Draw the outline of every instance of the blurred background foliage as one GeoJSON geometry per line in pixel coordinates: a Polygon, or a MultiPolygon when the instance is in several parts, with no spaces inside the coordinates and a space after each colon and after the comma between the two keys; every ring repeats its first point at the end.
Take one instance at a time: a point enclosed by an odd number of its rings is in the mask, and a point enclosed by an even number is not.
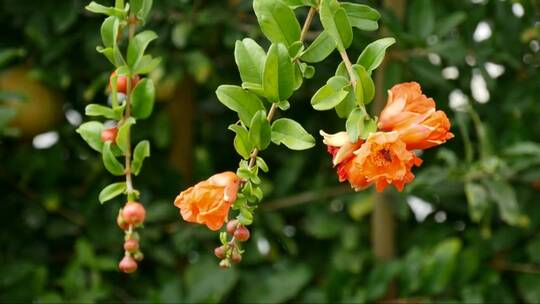
{"type": "MultiPolygon", "coordinates": [[[[375,201],[372,190],[354,194],[347,185],[339,185],[323,143],[304,153],[273,146],[264,155],[273,170],[264,178],[265,199],[256,219],[243,264],[224,272],[211,254],[218,244],[217,235],[201,227],[183,223],[171,201],[180,190],[216,172],[235,169],[238,161],[227,126],[236,118],[217,101],[214,92],[219,84],[239,82],[233,58],[234,41],[247,36],[265,43],[248,0],[209,1],[157,0],[147,27],[156,31],[160,37],[151,52],[164,58],[161,68],[151,76],[158,84],[159,102],[152,118],[135,126],[134,136],[153,141],[152,155],[136,182],[149,213],[142,240],[146,257],[137,274],[128,277],[117,271],[123,235],[114,223],[120,200],[100,206],[96,197],[100,189],[114,180],[103,168],[99,158],[74,131],[81,122],[85,104],[106,99],[104,88],[110,72],[108,62],[96,52],[101,18],[86,13],[83,0],[0,0],[0,191],[3,195],[0,207],[0,301],[70,302],[147,301],[158,303],[183,302],[345,302],[367,302],[385,298],[408,302],[540,302],[540,125],[537,120],[540,114],[540,1],[474,0],[447,1],[417,0],[353,1],[370,4],[381,11],[384,35],[396,36],[398,43],[392,48],[378,82],[379,95],[396,82],[416,80],[451,118],[456,137],[442,148],[424,152],[424,166],[416,170],[417,178],[403,193],[388,192],[397,227],[395,258],[378,260],[371,249],[371,215],[375,201]]],[[[290,116],[302,122],[313,135],[321,128],[334,133],[345,125],[332,114],[311,111],[309,97],[333,72],[340,59],[334,54],[329,62],[316,66],[317,72],[291,100],[290,116]]],[[[355,41],[349,53],[355,58],[366,44],[383,34],[355,31],[355,41]]],[[[299,8],[296,14],[302,19],[307,10],[299,8]]]]}

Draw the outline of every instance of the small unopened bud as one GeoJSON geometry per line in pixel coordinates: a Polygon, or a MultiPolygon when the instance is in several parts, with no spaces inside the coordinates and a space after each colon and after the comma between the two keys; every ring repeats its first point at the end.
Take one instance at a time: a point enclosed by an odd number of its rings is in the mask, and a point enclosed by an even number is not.
{"type": "Polygon", "coordinates": [[[238,227],[234,233],[234,235],[235,239],[241,242],[247,241],[250,237],[250,233],[248,229],[244,226],[243,227],[242,225],[238,227]]]}
{"type": "Polygon", "coordinates": [[[136,271],[138,266],[136,261],[130,256],[124,256],[122,260],[120,262],[118,266],[121,271],[125,273],[132,273],[136,271]]]}
{"type": "Polygon", "coordinates": [[[223,244],[223,246],[218,247],[214,249],[214,253],[216,257],[220,259],[224,259],[226,256],[226,248],[223,244]]]}
{"type": "Polygon", "coordinates": [[[230,261],[227,259],[223,259],[225,260],[221,260],[219,264],[219,267],[223,269],[227,269],[231,267],[230,261]]]}
{"type": "Polygon", "coordinates": [[[126,223],[131,224],[129,225],[137,226],[143,223],[145,218],[146,212],[145,208],[144,207],[141,203],[137,202],[128,202],[124,207],[122,212],[122,216],[126,223]]]}
{"type": "Polygon", "coordinates": [[[124,250],[130,253],[134,253],[138,251],[139,249],[139,243],[137,240],[131,239],[124,242],[124,250]]]}
{"type": "Polygon", "coordinates": [[[129,228],[129,224],[125,221],[122,215],[122,210],[124,209],[120,209],[117,218],[117,224],[121,230],[127,230],[129,228]]]}
{"type": "Polygon", "coordinates": [[[135,260],[140,262],[141,261],[144,259],[144,255],[141,251],[137,251],[137,252],[133,254],[133,256],[135,260]]]}
{"type": "Polygon", "coordinates": [[[102,131],[101,136],[101,140],[104,142],[116,142],[117,132],[118,134],[118,129],[115,127],[111,128],[109,128],[102,131]]]}
{"type": "Polygon", "coordinates": [[[242,260],[242,255],[236,250],[234,250],[231,257],[231,261],[233,264],[237,264],[241,262],[242,260]]]}
{"type": "Polygon", "coordinates": [[[236,230],[238,226],[238,220],[230,220],[227,224],[226,228],[227,232],[231,235],[234,235],[234,233],[236,230]]]}

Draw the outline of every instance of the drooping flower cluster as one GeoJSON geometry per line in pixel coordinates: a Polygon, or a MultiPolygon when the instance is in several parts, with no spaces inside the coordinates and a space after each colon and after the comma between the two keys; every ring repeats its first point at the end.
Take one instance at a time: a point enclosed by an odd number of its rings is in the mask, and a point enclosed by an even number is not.
{"type": "Polygon", "coordinates": [[[435,101],[423,95],[419,84],[415,82],[411,82],[396,85],[389,91],[387,104],[381,113],[377,132],[370,134],[366,140],[361,140],[352,144],[346,131],[333,134],[328,134],[322,131],[323,140],[333,158],[333,163],[336,168],[340,182],[348,181],[354,189],[359,190],[375,185],[377,192],[381,191],[389,185],[393,185],[398,191],[402,191],[404,186],[413,181],[414,175],[411,171],[413,166],[421,166],[422,160],[411,150],[418,149],[427,149],[441,144],[455,136],[449,131],[450,123],[444,112],[435,110],[435,101]]]}

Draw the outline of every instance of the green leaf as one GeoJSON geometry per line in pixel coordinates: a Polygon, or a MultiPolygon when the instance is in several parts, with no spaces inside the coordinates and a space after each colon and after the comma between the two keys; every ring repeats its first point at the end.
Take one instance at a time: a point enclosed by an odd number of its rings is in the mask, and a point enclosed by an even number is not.
{"type": "Polygon", "coordinates": [[[242,81],[244,82],[262,85],[262,77],[266,58],[266,54],[262,47],[260,47],[253,39],[247,38],[236,42],[234,54],[236,63],[238,67],[242,81]]]}
{"type": "Polygon", "coordinates": [[[365,123],[366,115],[363,111],[358,108],[357,108],[352,111],[347,119],[346,124],[346,130],[349,136],[350,141],[354,143],[357,142],[364,127],[365,123]]]}
{"type": "Polygon", "coordinates": [[[491,197],[498,205],[501,217],[504,221],[511,225],[516,225],[519,223],[520,215],[520,210],[514,190],[511,185],[504,181],[500,180],[484,180],[484,184],[488,190],[491,197]]]}
{"type": "Polygon", "coordinates": [[[109,119],[119,120],[121,118],[112,108],[105,106],[97,104],[90,104],[86,106],[85,110],[85,114],[88,116],[102,116],[109,119]]]}
{"type": "Polygon", "coordinates": [[[132,114],[135,118],[144,119],[150,116],[153,110],[155,98],[155,88],[154,84],[152,80],[148,78],[144,78],[138,82],[136,86],[132,92],[131,97],[132,114]]]}
{"type": "Polygon", "coordinates": [[[287,49],[284,44],[272,44],[268,51],[265,63],[263,75],[263,86],[265,94],[269,101],[276,102],[286,100],[291,96],[294,90],[295,81],[294,78],[294,67],[293,65],[287,49]]]}
{"type": "Polygon", "coordinates": [[[380,15],[376,10],[366,5],[346,2],[341,2],[341,7],[345,9],[349,20],[352,26],[365,31],[374,31],[378,29],[378,22],[380,15]]]}
{"type": "Polygon", "coordinates": [[[271,138],[272,142],[279,146],[282,143],[290,149],[293,150],[305,150],[311,148],[315,145],[315,141],[314,137],[307,132],[299,123],[293,120],[285,118],[281,118],[276,120],[272,125],[272,133],[271,138]]]}
{"type": "Polygon", "coordinates": [[[269,170],[268,166],[264,160],[264,159],[259,156],[257,156],[256,161],[257,166],[262,170],[265,172],[268,172],[269,170]]]}
{"type": "Polygon", "coordinates": [[[382,62],[384,58],[385,52],[387,48],[395,43],[397,41],[393,38],[383,38],[375,41],[369,44],[363,51],[359,57],[357,63],[361,65],[365,68],[368,73],[370,73],[378,67],[382,62]]]}
{"type": "Polygon", "coordinates": [[[454,29],[460,24],[467,19],[467,14],[464,12],[459,11],[461,12],[456,12],[444,17],[439,20],[438,21],[436,27],[435,34],[440,37],[444,36],[449,33],[454,29]]]}
{"type": "Polygon", "coordinates": [[[245,226],[251,225],[253,221],[253,215],[250,211],[245,208],[242,208],[241,207],[239,216],[237,218],[240,223],[245,226]]]}
{"type": "Polygon", "coordinates": [[[153,0],[130,0],[131,10],[131,11],[135,13],[135,14],[139,20],[145,21],[151,9],[153,4],[153,0]]]}
{"type": "Polygon", "coordinates": [[[120,176],[123,175],[125,170],[123,165],[118,161],[111,150],[111,142],[105,142],[103,145],[102,153],[102,157],[103,163],[106,169],[112,174],[116,176],[120,176]]]}
{"type": "Polygon", "coordinates": [[[480,184],[472,182],[467,182],[465,185],[465,193],[467,198],[469,214],[471,218],[471,220],[478,223],[482,219],[488,208],[489,204],[489,199],[487,190],[480,184]]]}
{"type": "Polygon", "coordinates": [[[301,28],[292,9],[280,1],[272,0],[253,0],[253,7],[262,31],[269,40],[273,43],[283,43],[288,47],[296,41],[300,40],[301,28]]]}
{"type": "Polygon", "coordinates": [[[150,144],[148,140],[144,140],[140,142],[139,142],[134,149],[133,154],[133,158],[131,166],[131,170],[134,175],[138,175],[142,167],[144,159],[150,156],[150,144]]]}
{"type": "Polygon", "coordinates": [[[375,88],[374,83],[372,79],[363,66],[355,64],[352,69],[356,72],[357,80],[355,91],[356,97],[356,102],[360,105],[365,104],[369,104],[373,99],[375,95],[375,88]]]}
{"type": "Polygon", "coordinates": [[[118,48],[119,47],[111,48],[104,48],[100,46],[98,46],[97,48],[96,46],[96,51],[105,56],[111,63],[117,67],[124,65],[125,63],[124,59],[118,48]]]}
{"type": "Polygon", "coordinates": [[[217,99],[228,108],[238,113],[240,120],[246,125],[250,125],[254,115],[259,111],[266,110],[261,100],[254,94],[237,86],[231,85],[221,85],[216,91],[217,99]]]}
{"type": "Polygon", "coordinates": [[[110,200],[123,193],[126,191],[126,183],[124,182],[120,182],[118,183],[114,183],[107,186],[103,189],[101,191],[99,194],[99,200],[101,204],[105,203],[105,202],[110,200]]]}
{"type": "Polygon", "coordinates": [[[305,62],[314,63],[320,62],[327,58],[333,51],[336,47],[336,43],[334,39],[329,35],[327,31],[323,31],[309,46],[302,54],[300,58],[305,62]]]}
{"type": "Polygon", "coordinates": [[[437,294],[445,290],[451,279],[453,274],[456,270],[456,266],[458,255],[461,249],[462,245],[461,241],[456,238],[450,238],[440,243],[436,246],[432,255],[427,261],[425,268],[423,270],[424,282],[427,282],[426,286],[430,293],[437,294]]]}
{"type": "Polygon", "coordinates": [[[251,151],[253,150],[253,144],[250,143],[248,131],[245,127],[235,124],[229,126],[229,130],[231,130],[236,133],[233,144],[237,153],[245,159],[249,159],[251,155],[251,151]]]}
{"type": "Polygon", "coordinates": [[[118,18],[113,16],[110,16],[105,19],[101,27],[101,35],[104,46],[114,48],[117,44],[117,40],[119,27],[120,23],[118,18]]]}
{"type": "Polygon", "coordinates": [[[102,152],[103,142],[101,139],[101,134],[106,128],[102,123],[94,121],[90,121],[92,122],[87,122],[80,125],[76,132],[80,134],[83,139],[88,143],[91,148],[99,152],[102,152]]]}
{"type": "Polygon", "coordinates": [[[356,100],[355,93],[352,89],[342,102],[338,104],[335,108],[336,112],[340,118],[348,118],[350,114],[357,106],[356,100]]]}
{"type": "Polygon", "coordinates": [[[249,139],[253,146],[260,150],[266,149],[270,143],[271,139],[271,128],[270,124],[267,119],[265,111],[261,110],[254,115],[250,125],[249,134],[249,139]]]}
{"type": "Polygon", "coordinates": [[[154,58],[150,55],[144,55],[141,59],[137,67],[134,71],[134,74],[141,75],[147,74],[151,72],[156,68],[158,67],[161,62],[161,58],[154,58]]]}
{"type": "Polygon", "coordinates": [[[294,9],[299,7],[306,6],[316,7],[317,5],[317,4],[316,0],[279,0],[281,1],[285,4],[289,6],[294,9]]]}
{"type": "Polygon", "coordinates": [[[146,49],[150,42],[154,40],[158,37],[156,33],[152,31],[144,31],[137,34],[130,42],[128,47],[127,58],[127,63],[133,70],[137,69],[146,49]]]}
{"type": "Polygon", "coordinates": [[[433,8],[433,4],[432,0],[413,0],[410,6],[410,12],[408,15],[408,23],[410,28],[410,32],[415,35],[421,38],[425,38],[432,34],[434,29],[435,21],[435,13],[433,8]]]}
{"type": "Polygon", "coordinates": [[[364,126],[360,133],[360,138],[365,140],[366,139],[367,139],[370,134],[376,132],[377,130],[377,120],[375,119],[368,119],[364,122],[364,126]]]}
{"type": "Polygon", "coordinates": [[[342,52],[349,47],[352,42],[353,36],[352,28],[346,13],[345,9],[341,8],[336,0],[322,0],[320,6],[320,18],[324,29],[335,41],[338,51],[342,52]]]}
{"type": "Polygon", "coordinates": [[[349,93],[344,89],[349,85],[349,81],[343,77],[339,76],[334,76],[329,79],[326,85],[320,88],[314,95],[311,100],[311,103],[314,109],[319,111],[328,110],[333,108],[339,104],[346,98],[349,93]]]}
{"type": "Polygon", "coordinates": [[[288,47],[289,56],[294,59],[300,56],[301,52],[303,52],[304,48],[304,46],[303,42],[299,41],[297,41],[292,44],[292,45],[288,47]]]}
{"type": "Polygon", "coordinates": [[[121,19],[125,18],[126,14],[127,14],[125,10],[115,9],[117,8],[111,7],[107,7],[93,1],[85,7],[85,9],[91,12],[100,14],[104,14],[110,16],[115,16],[121,19]]]}
{"type": "Polygon", "coordinates": [[[376,264],[375,268],[370,272],[367,284],[367,295],[368,302],[373,302],[373,300],[380,298],[384,295],[392,279],[397,276],[400,272],[402,265],[399,261],[386,261],[376,264]]]}

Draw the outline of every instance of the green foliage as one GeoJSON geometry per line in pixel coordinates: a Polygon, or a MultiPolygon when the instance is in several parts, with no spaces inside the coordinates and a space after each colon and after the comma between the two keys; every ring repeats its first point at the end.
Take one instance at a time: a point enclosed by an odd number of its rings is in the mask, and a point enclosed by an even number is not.
{"type": "MultiPolygon", "coordinates": [[[[115,269],[123,240],[114,222],[122,199],[117,197],[100,206],[96,199],[105,186],[122,181],[111,176],[102,166],[100,133],[108,126],[103,115],[75,127],[65,118],[54,127],[60,140],[48,149],[33,148],[32,138],[2,137],[0,147],[0,179],[2,232],[0,295],[1,302],[144,302],[161,303],[202,302],[361,303],[381,301],[391,289],[396,291],[391,300],[407,302],[504,303],[538,303],[540,286],[537,274],[540,254],[538,198],[540,155],[538,116],[539,53],[533,49],[540,37],[534,25],[536,9],[532,1],[487,1],[480,3],[464,1],[430,1],[427,18],[435,20],[433,28],[424,39],[416,31],[423,31],[420,19],[413,20],[413,1],[408,1],[403,24],[389,10],[381,8],[380,26],[398,42],[384,51],[387,55],[382,95],[395,83],[416,80],[449,116],[455,138],[442,148],[423,153],[424,165],[415,169],[415,181],[400,194],[388,192],[396,221],[396,257],[387,263],[375,260],[371,246],[371,219],[374,202],[371,191],[355,193],[346,186],[338,187],[334,169],[318,137],[315,148],[299,153],[272,145],[256,159],[257,170],[272,169],[257,180],[253,172],[247,171],[250,182],[231,215],[256,205],[251,241],[245,244],[244,262],[225,272],[217,267],[215,258],[203,255],[216,247],[216,235],[201,227],[180,221],[172,200],[180,191],[216,172],[233,169],[239,162],[233,148],[241,132],[247,139],[251,120],[234,125],[235,133],[226,134],[225,127],[238,121],[238,114],[220,106],[214,93],[218,84],[240,81],[232,55],[235,43],[245,32],[267,50],[262,34],[252,16],[251,0],[229,7],[226,1],[201,1],[195,8],[192,1],[156,1],[146,24],[162,37],[150,46],[157,49],[164,63],[151,73],[158,97],[166,81],[184,79],[177,92],[194,93],[193,114],[185,107],[186,119],[194,122],[189,127],[176,127],[173,105],[190,101],[185,95],[154,104],[154,115],[133,125],[133,144],[149,138],[153,150],[136,182],[149,209],[142,244],[147,250],[137,275],[126,278],[115,269]],[[195,50],[212,62],[213,70],[205,81],[195,81],[188,53],[195,50]],[[491,97],[487,103],[476,103],[470,83],[476,69],[482,74],[491,97]],[[405,201],[412,196],[425,200],[434,210],[421,221],[405,201]],[[479,43],[471,38],[480,21],[488,21],[493,36],[479,43]],[[180,173],[170,159],[187,152],[193,174],[180,173]],[[173,42],[172,31],[179,24],[190,24],[183,48],[173,42]],[[449,95],[457,89],[468,99],[466,106],[450,107],[449,95]],[[487,73],[487,62],[504,66],[504,73],[497,78],[487,73]],[[514,15],[511,7],[518,2],[525,10],[521,18],[514,15]],[[447,78],[448,66],[458,70],[458,78],[447,78]],[[263,203],[252,205],[260,193],[264,189],[263,203]],[[194,135],[191,142],[184,141],[187,132],[194,135]]],[[[11,58],[8,65],[0,64],[3,70],[16,63],[31,63],[31,73],[62,94],[61,104],[67,113],[84,113],[88,103],[108,100],[103,89],[112,69],[107,60],[95,55],[94,46],[100,42],[98,18],[84,13],[80,2],[49,0],[36,2],[5,0],[0,4],[0,22],[5,30],[5,56],[11,58]]],[[[316,65],[317,72],[288,98],[291,108],[275,117],[297,120],[308,133],[343,130],[349,113],[358,109],[354,89],[335,108],[343,119],[337,120],[333,111],[315,112],[307,100],[326,82],[340,62],[337,56],[324,56],[327,50],[313,57],[326,62],[316,65]]],[[[378,35],[354,30],[355,41],[347,51],[356,59],[378,35]]],[[[301,20],[314,1],[285,1],[301,20]]],[[[267,113],[270,107],[262,90],[262,70],[259,91],[241,85],[260,100],[267,113]]],[[[315,34],[322,31],[317,20],[305,43],[307,51],[315,34]]],[[[15,112],[1,97],[0,118],[15,112]]],[[[119,147],[112,145],[112,153],[120,160],[119,147]]],[[[244,157],[254,150],[248,139],[244,157]]],[[[357,27],[343,1],[351,26],[357,27]]],[[[342,64],[338,76],[349,77],[342,64]]],[[[371,63],[361,64],[368,72],[371,63]]]]}

